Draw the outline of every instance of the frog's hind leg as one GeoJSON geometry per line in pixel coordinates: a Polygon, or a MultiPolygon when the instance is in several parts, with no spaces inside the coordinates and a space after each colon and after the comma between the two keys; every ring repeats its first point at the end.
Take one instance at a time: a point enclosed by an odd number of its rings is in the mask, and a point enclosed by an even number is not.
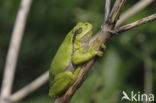
{"type": "Polygon", "coordinates": [[[60,73],[55,77],[53,82],[50,88],[49,95],[51,98],[55,98],[60,95],[64,92],[65,92],[65,91],[69,86],[73,84],[76,79],[76,77],[72,72],[68,71],[62,73],[60,73]]]}

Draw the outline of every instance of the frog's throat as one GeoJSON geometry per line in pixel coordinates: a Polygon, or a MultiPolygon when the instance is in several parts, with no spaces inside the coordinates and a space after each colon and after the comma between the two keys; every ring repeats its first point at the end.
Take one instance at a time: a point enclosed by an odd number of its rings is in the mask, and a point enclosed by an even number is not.
{"type": "Polygon", "coordinates": [[[86,32],[88,33],[82,37],[81,42],[81,49],[82,47],[85,53],[89,48],[89,42],[92,36],[92,31],[88,31],[90,32],[86,32]]]}

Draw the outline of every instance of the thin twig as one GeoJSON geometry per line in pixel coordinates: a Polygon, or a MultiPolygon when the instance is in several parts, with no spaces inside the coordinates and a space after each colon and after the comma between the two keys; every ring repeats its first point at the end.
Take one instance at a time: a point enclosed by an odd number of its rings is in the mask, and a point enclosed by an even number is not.
{"type": "Polygon", "coordinates": [[[133,6],[127,11],[122,15],[121,16],[119,20],[116,25],[116,27],[117,27],[127,20],[127,19],[131,17],[143,9],[154,1],[155,0],[141,0],[133,6]]]}
{"type": "Polygon", "coordinates": [[[20,100],[26,96],[31,92],[34,91],[40,87],[40,85],[42,85],[47,82],[49,74],[49,71],[46,72],[40,76],[35,80],[33,81],[28,85],[23,88],[17,92],[10,96],[11,97],[7,99],[11,100],[9,101],[16,102],[20,100]]]}
{"type": "MultiPolygon", "coordinates": [[[[13,82],[14,78],[14,76],[16,65],[18,55],[21,42],[23,34],[24,29],[27,16],[31,3],[31,0],[22,0],[21,3],[18,13],[14,27],[12,35],[10,44],[8,52],[5,66],[5,70],[4,72],[2,85],[1,92],[1,96],[2,100],[3,100],[9,96],[10,96],[13,82]]],[[[1,103],[4,103],[4,101],[1,101],[1,103]]]]}
{"type": "MultiPolygon", "coordinates": [[[[77,79],[73,85],[67,90],[65,94],[61,97],[60,98],[58,101],[58,103],[68,103],[70,100],[72,96],[76,91],[82,83],[89,70],[93,64],[95,60],[95,58],[93,58],[86,63],[86,64],[81,70],[77,79]]],[[[126,0],[117,0],[115,3],[115,4],[111,13],[110,20],[109,18],[109,23],[105,26],[103,27],[108,28],[102,30],[101,34],[106,34],[104,38],[102,38],[103,40],[102,39],[100,44],[99,43],[99,48],[97,49],[100,49],[100,45],[105,42],[109,39],[111,34],[108,33],[110,32],[107,32],[107,29],[112,29],[113,29],[114,25],[115,25],[116,21],[118,18],[121,10],[126,0]]]]}
{"type": "Polygon", "coordinates": [[[110,12],[110,8],[111,0],[106,0],[105,5],[105,11],[104,24],[106,23],[109,17],[110,12]]]}
{"type": "Polygon", "coordinates": [[[156,13],[154,14],[153,14],[149,16],[142,19],[138,20],[134,22],[120,27],[115,29],[114,31],[113,29],[113,31],[112,34],[113,32],[117,34],[118,33],[123,32],[138,26],[146,23],[151,21],[156,20],[156,13]]]}
{"type": "Polygon", "coordinates": [[[116,2],[113,7],[111,12],[110,16],[109,20],[110,18],[109,22],[109,26],[110,24],[114,26],[115,26],[114,23],[115,25],[119,17],[121,11],[120,7],[124,7],[123,6],[125,2],[125,0],[116,0],[116,2]],[[122,3],[121,4],[121,2],[122,2],[122,3]]]}

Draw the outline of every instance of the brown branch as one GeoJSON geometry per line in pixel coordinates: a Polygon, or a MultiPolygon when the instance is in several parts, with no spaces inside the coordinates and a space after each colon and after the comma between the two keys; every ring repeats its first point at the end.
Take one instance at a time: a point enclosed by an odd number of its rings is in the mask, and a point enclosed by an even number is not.
{"type": "Polygon", "coordinates": [[[104,23],[106,23],[109,17],[110,13],[110,9],[111,1],[110,0],[106,0],[105,7],[105,12],[104,23]]]}
{"type": "MultiPolygon", "coordinates": [[[[79,76],[75,82],[65,93],[62,97],[60,97],[57,103],[68,103],[73,95],[80,86],[84,80],[85,78],[85,77],[93,64],[95,60],[95,58],[93,58],[87,62],[85,66],[81,69],[79,76]]],[[[108,24],[104,25],[104,29],[103,27],[102,30],[100,33],[101,35],[105,34],[107,35],[104,35],[99,45],[99,48],[96,49],[100,49],[101,44],[105,43],[110,37],[111,34],[108,32],[106,31],[109,30],[113,29],[113,27],[114,27],[119,16],[122,8],[126,0],[116,0],[115,4],[110,15],[109,22],[108,20],[108,24]]]]}
{"type": "Polygon", "coordinates": [[[116,34],[122,32],[126,31],[133,28],[143,24],[147,23],[151,21],[156,20],[156,13],[154,14],[153,14],[149,16],[142,19],[138,20],[134,22],[120,27],[113,30],[112,33],[116,34]]]}
{"type": "Polygon", "coordinates": [[[22,0],[20,6],[14,27],[9,48],[6,61],[5,66],[4,72],[2,85],[1,92],[1,100],[0,102],[2,103],[6,103],[5,100],[8,96],[10,96],[13,83],[15,71],[17,59],[19,51],[22,38],[24,29],[27,16],[31,3],[31,0],[22,0]]]}

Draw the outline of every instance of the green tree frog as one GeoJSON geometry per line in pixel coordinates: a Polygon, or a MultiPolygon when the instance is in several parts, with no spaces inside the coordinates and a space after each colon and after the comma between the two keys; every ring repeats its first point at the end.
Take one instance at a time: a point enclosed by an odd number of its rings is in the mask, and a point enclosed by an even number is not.
{"type": "Polygon", "coordinates": [[[90,23],[86,22],[85,23],[81,22],[80,22],[68,33],[53,59],[50,67],[49,78],[50,85],[49,94],[48,94],[51,98],[55,98],[59,96],[65,92],[74,82],[77,78],[80,70],[82,68],[82,64],[97,55],[98,56],[102,56],[103,52],[101,51],[97,51],[95,46],[91,48],[90,49],[91,43],[88,42],[90,42],[92,35],[92,30],[93,26],[90,23]]]}

